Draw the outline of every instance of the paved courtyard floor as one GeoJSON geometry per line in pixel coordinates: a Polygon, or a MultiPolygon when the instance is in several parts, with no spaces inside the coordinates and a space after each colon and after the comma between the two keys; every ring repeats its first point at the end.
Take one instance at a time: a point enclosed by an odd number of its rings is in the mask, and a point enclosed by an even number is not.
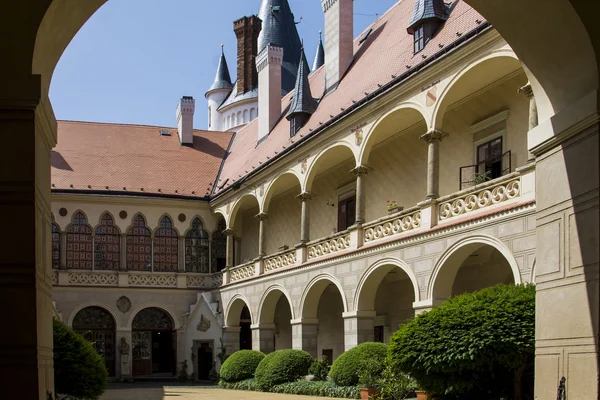
{"type": "Polygon", "coordinates": [[[109,389],[105,393],[100,400],[231,400],[326,400],[332,400],[327,398],[319,397],[290,395],[254,392],[225,390],[218,387],[183,387],[171,386],[168,384],[160,384],[150,383],[148,384],[117,384],[109,385],[109,389]]]}

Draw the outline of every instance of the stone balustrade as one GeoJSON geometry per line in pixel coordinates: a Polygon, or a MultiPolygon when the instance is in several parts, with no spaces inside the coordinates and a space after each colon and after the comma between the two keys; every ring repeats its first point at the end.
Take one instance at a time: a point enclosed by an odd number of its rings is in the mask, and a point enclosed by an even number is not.
{"type": "Polygon", "coordinates": [[[276,254],[269,257],[264,260],[264,272],[266,273],[270,272],[284,268],[289,267],[296,265],[297,261],[297,252],[295,248],[291,250],[286,250],[282,252],[276,254]]]}
{"type": "Polygon", "coordinates": [[[364,242],[366,243],[394,236],[403,233],[416,230],[421,227],[421,211],[419,207],[415,207],[410,209],[381,218],[364,226],[364,242]]]}
{"type": "Polygon", "coordinates": [[[229,281],[234,282],[244,280],[255,276],[256,272],[255,262],[249,262],[251,263],[244,264],[230,269],[229,274],[229,281]]]}
{"type": "Polygon", "coordinates": [[[339,252],[350,248],[351,238],[350,232],[344,231],[330,237],[313,242],[308,244],[308,258],[309,260],[339,252]]]}
{"type": "Polygon", "coordinates": [[[211,274],[181,273],[134,272],[112,271],[92,271],[70,270],[52,270],[52,282],[53,286],[79,286],[102,287],[134,287],[157,288],[188,289],[210,289],[218,287],[222,285],[223,279],[221,273],[211,274]]]}

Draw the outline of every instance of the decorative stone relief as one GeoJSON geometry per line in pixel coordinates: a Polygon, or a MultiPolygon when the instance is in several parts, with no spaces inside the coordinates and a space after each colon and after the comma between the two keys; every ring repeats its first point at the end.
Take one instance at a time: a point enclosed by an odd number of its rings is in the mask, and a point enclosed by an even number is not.
{"type": "Polygon", "coordinates": [[[306,158],[304,159],[299,161],[301,168],[301,173],[304,174],[307,172],[308,158],[306,158]]]}
{"type": "Polygon", "coordinates": [[[129,311],[132,305],[130,299],[126,296],[121,296],[117,301],[116,306],[117,304],[117,309],[123,313],[125,313],[129,311]]]}
{"type": "Polygon", "coordinates": [[[367,125],[366,123],[362,123],[355,128],[351,130],[351,133],[353,133],[355,137],[355,142],[356,146],[360,146],[363,143],[364,139],[363,127],[367,125]]]}
{"type": "Polygon", "coordinates": [[[265,272],[268,272],[282,268],[295,265],[296,263],[296,249],[293,250],[286,253],[271,257],[265,260],[265,272]]]}
{"type": "Polygon", "coordinates": [[[177,278],[175,274],[169,275],[145,275],[129,274],[128,281],[129,285],[134,286],[148,286],[171,287],[177,287],[177,278]]]}
{"type": "Polygon", "coordinates": [[[206,332],[210,329],[211,325],[211,322],[202,314],[200,318],[200,321],[197,326],[197,330],[201,332],[206,332]]]}
{"type": "Polygon", "coordinates": [[[231,202],[229,202],[226,207],[226,214],[229,215],[231,211],[231,202]]]}
{"type": "Polygon", "coordinates": [[[118,283],[118,274],[106,273],[83,272],[81,273],[70,273],[68,281],[71,285],[98,286],[116,286],[118,283]]]}
{"type": "Polygon", "coordinates": [[[431,107],[432,106],[436,103],[437,99],[437,86],[433,86],[427,91],[426,96],[426,103],[427,107],[431,107]]]}
{"type": "Polygon", "coordinates": [[[335,238],[325,240],[309,246],[308,249],[308,259],[311,259],[334,253],[347,249],[350,245],[350,235],[348,234],[343,236],[335,238]]]}
{"type": "Polygon", "coordinates": [[[418,229],[421,225],[421,212],[419,211],[410,215],[401,216],[369,226],[365,226],[364,241],[368,242],[388,237],[408,231],[418,229]]]}

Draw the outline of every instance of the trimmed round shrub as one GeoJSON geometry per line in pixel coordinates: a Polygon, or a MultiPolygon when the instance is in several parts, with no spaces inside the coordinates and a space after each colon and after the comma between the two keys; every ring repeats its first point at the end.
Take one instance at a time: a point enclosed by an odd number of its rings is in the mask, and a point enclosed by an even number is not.
{"type": "Polygon", "coordinates": [[[293,350],[289,349],[276,351],[267,355],[260,363],[257,368],[255,374],[255,379],[258,386],[263,390],[268,390],[275,385],[288,382],[293,382],[302,377],[306,376],[310,367],[313,362],[313,358],[307,352],[300,350],[293,350]]]}
{"type": "Polygon", "coordinates": [[[533,367],[535,344],[535,288],[531,285],[500,285],[469,294],[454,297],[428,312],[422,314],[400,327],[391,340],[388,361],[396,372],[407,372],[418,381],[422,389],[436,394],[436,398],[445,399],[483,398],[491,400],[533,398],[533,367]]]}
{"type": "Polygon", "coordinates": [[[220,377],[223,381],[231,383],[253,378],[257,367],[261,361],[265,358],[265,355],[261,352],[253,350],[241,350],[234,353],[225,360],[220,369],[220,377]]]}
{"type": "Polygon", "coordinates": [[[334,362],[329,373],[332,380],[339,386],[353,386],[358,384],[359,378],[359,373],[362,367],[361,363],[365,360],[373,360],[383,365],[387,352],[387,345],[383,343],[371,342],[365,342],[341,354],[334,362]]]}
{"type": "Polygon", "coordinates": [[[55,390],[57,394],[74,398],[97,400],[106,390],[108,375],[104,360],[96,351],[92,343],[86,340],[59,321],[53,319],[54,363],[54,370],[55,390]]]}

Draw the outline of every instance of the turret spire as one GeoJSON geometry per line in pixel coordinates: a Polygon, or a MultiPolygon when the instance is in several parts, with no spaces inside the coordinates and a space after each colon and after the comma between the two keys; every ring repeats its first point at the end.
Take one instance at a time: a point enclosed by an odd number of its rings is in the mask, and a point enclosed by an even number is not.
{"type": "Polygon", "coordinates": [[[317,107],[317,102],[313,97],[311,91],[308,76],[310,72],[305,55],[304,49],[302,48],[295,86],[295,90],[289,112],[285,117],[292,122],[291,133],[293,135],[298,131],[315,111],[317,107]]]}
{"type": "Polygon", "coordinates": [[[215,79],[213,83],[207,92],[207,96],[211,92],[215,90],[220,90],[224,89],[231,90],[233,87],[226,59],[224,53],[224,46],[225,45],[221,44],[222,51],[216,74],[215,79]]]}
{"type": "Polygon", "coordinates": [[[312,71],[315,71],[321,67],[325,62],[325,54],[322,39],[322,31],[320,31],[319,34],[319,41],[317,49],[312,68],[312,71]]]}

